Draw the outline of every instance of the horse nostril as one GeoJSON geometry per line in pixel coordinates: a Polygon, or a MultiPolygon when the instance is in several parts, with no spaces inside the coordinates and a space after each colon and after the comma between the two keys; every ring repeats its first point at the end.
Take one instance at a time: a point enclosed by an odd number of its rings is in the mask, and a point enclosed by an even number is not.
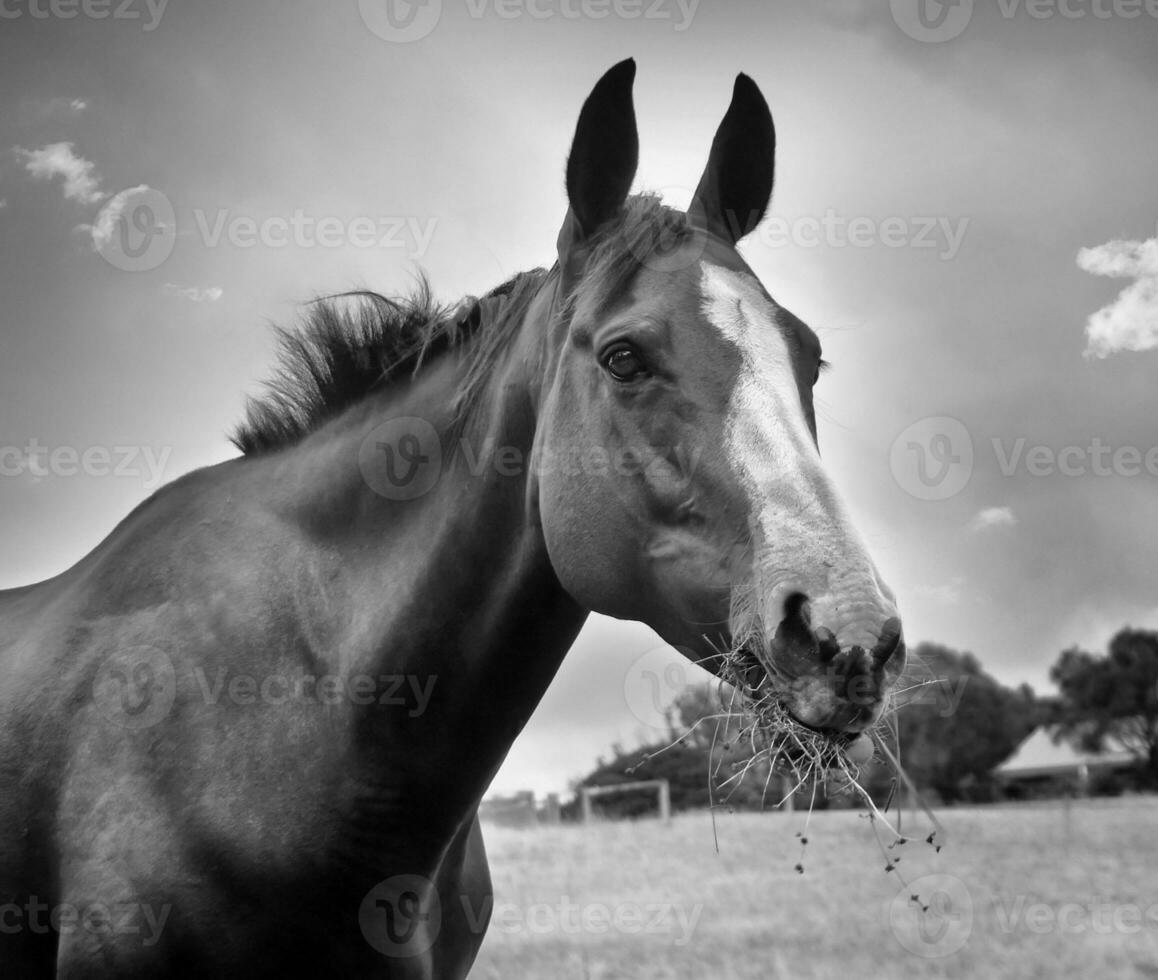
{"type": "Polygon", "coordinates": [[[821,663],[827,663],[834,659],[840,652],[839,644],[834,634],[825,627],[820,627],[814,632],[818,645],[818,649],[821,663]]]}
{"type": "Polygon", "coordinates": [[[880,669],[899,651],[904,649],[901,623],[898,618],[894,617],[886,621],[882,628],[878,641],[872,652],[872,660],[875,668],[880,669]]]}
{"type": "Polygon", "coordinates": [[[799,620],[806,629],[811,629],[811,609],[807,594],[796,592],[789,595],[784,601],[784,620],[790,622],[799,620]]]}
{"type": "Polygon", "coordinates": [[[815,671],[816,640],[811,627],[811,610],[808,598],[805,594],[797,592],[789,595],[784,602],[784,617],[777,627],[772,643],[772,653],[783,669],[792,676],[801,676],[815,671]]]}

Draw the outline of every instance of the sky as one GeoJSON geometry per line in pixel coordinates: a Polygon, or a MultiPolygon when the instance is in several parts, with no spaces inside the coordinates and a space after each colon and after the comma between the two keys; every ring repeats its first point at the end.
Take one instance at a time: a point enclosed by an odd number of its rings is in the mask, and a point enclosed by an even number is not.
{"type": "MultiPolygon", "coordinates": [[[[741,250],[773,296],[816,329],[834,366],[817,388],[820,449],[903,612],[910,646],[926,639],[973,652],[996,678],[1050,692],[1049,665],[1070,645],[1099,651],[1122,625],[1158,628],[1158,3],[1139,0],[833,1],[799,5],[685,0],[469,0],[203,3],[79,0],[5,0],[0,10],[0,588],[30,583],[69,568],[160,483],[235,454],[226,436],[273,363],[272,323],[290,323],[311,295],[364,285],[389,293],[408,290],[423,269],[443,300],[481,292],[522,269],[550,263],[565,204],[562,170],[581,100],[607,66],[634,55],[642,159],[636,185],[686,206],[739,70],[753,76],[770,103],[778,131],[776,190],[769,216],[741,250]]],[[[613,746],[655,737],[663,703],[699,676],[643,626],[593,616],[495,782],[494,791],[563,791],[613,746]]]]}

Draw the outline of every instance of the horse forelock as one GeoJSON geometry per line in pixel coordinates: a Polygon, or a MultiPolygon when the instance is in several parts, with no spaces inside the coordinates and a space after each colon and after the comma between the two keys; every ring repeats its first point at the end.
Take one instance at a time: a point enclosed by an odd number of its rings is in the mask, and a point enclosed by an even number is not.
{"type": "Polygon", "coordinates": [[[583,275],[574,285],[564,302],[564,311],[570,315],[581,302],[588,302],[594,314],[599,314],[624,295],[636,275],[652,257],[675,249],[692,238],[693,232],[684,213],[664,205],[658,194],[644,193],[629,197],[618,216],[597,231],[590,242],[583,275]]]}

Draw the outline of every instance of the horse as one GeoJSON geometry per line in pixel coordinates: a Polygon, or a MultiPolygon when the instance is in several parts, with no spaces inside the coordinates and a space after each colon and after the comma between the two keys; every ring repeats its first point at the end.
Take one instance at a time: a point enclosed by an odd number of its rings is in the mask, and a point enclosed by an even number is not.
{"type": "Polygon", "coordinates": [[[483,296],[441,306],[425,284],[402,300],[366,292],[318,301],[297,328],[281,330],[281,367],[233,436],[241,455],[176,479],[132,511],[97,548],[60,576],[0,596],[0,975],[27,978],[250,976],[464,978],[477,954],[494,901],[476,808],[590,612],[642,622],[689,658],[717,670],[721,649],[745,651],[767,676],[793,719],[845,745],[877,721],[906,661],[897,601],[875,567],[819,460],[812,392],[823,365],[817,334],[771,297],[736,248],[763,218],[771,197],[776,140],[771,114],[755,82],[741,73],[686,212],[631,190],[638,158],[631,59],[601,77],[581,108],[565,170],[567,202],[552,266],[522,273],[483,296]]]}

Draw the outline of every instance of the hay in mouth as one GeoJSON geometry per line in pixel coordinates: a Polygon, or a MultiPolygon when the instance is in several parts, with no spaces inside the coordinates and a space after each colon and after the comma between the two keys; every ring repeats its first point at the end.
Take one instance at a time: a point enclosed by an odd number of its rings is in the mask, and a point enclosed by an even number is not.
{"type": "MultiPolygon", "coordinates": [[[[728,798],[751,773],[759,772],[765,781],[763,802],[779,807],[803,788],[811,786],[812,799],[803,830],[796,834],[801,842],[801,858],[795,869],[802,874],[808,824],[819,788],[830,797],[855,796],[864,808],[887,872],[893,872],[908,886],[897,868],[900,858],[897,849],[914,838],[902,834],[899,810],[891,821],[887,814],[893,797],[880,809],[860,780],[862,765],[875,761],[884,762],[892,772],[895,786],[904,786],[932,826],[923,841],[939,852],[946,841],[944,830],[887,744],[890,736],[895,745],[897,738],[894,701],[890,698],[885,711],[872,727],[856,735],[822,732],[799,721],[788,708],[777,680],[788,681],[744,645],[720,653],[719,676],[722,712],[715,717],[717,734],[709,760],[716,759],[715,745],[721,728],[729,737],[722,748],[742,747],[741,758],[729,763],[725,757],[714,763],[708,784],[723,795],[712,806],[727,806],[728,798]],[[874,751],[858,764],[847,753],[851,743],[870,738],[874,751]],[[776,774],[787,781],[787,790],[779,800],[767,800],[768,788],[776,774]]],[[[929,908],[915,893],[909,899],[924,913],[929,908]]]]}
{"type": "MultiPolygon", "coordinates": [[[[886,873],[890,873],[907,890],[909,903],[924,917],[931,908],[898,868],[904,844],[920,839],[938,854],[947,841],[945,830],[887,744],[898,745],[895,698],[890,698],[880,719],[870,729],[852,736],[821,732],[794,718],[776,681],[788,682],[742,644],[727,650],[719,650],[715,657],[722,710],[701,717],[662,749],[643,755],[644,762],[689,738],[705,724],[715,724],[708,760],[714,834],[716,809],[729,808],[729,797],[752,775],[763,779],[762,803],[778,808],[806,786],[811,790],[811,799],[802,829],[795,833],[802,849],[795,870],[803,875],[809,826],[819,790],[830,797],[848,795],[857,799],[869,824],[886,873]],[[880,808],[867,788],[860,783],[862,765],[875,761],[884,763],[892,773],[892,792],[880,808]],[[923,813],[929,824],[916,835],[902,833],[902,807],[890,813],[897,788],[907,789],[912,804],[923,813]],[[853,742],[870,739],[874,751],[858,764],[846,752],[853,742]],[[780,799],[768,799],[774,775],[786,779],[788,789],[780,799]]],[[[918,683],[900,693],[906,693],[926,685],[918,683]]]]}
{"type": "Polygon", "coordinates": [[[768,786],[776,775],[786,778],[789,788],[779,800],[766,801],[778,806],[806,785],[822,786],[828,795],[865,794],[859,783],[861,766],[851,760],[845,751],[851,743],[861,738],[873,738],[874,743],[888,731],[887,715],[877,722],[873,732],[850,736],[823,732],[802,723],[790,712],[772,669],[745,646],[721,653],[720,680],[723,711],[716,720],[729,736],[727,746],[744,746],[743,760],[728,764],[724,759],[715,765],[711,781],[723,795],[720,802],[726,806],[728,793],[736,787],[753,771],[763,773],[768,786]],[[733,769],[730,773],[723,770],[726,765],[733,769]]]}

